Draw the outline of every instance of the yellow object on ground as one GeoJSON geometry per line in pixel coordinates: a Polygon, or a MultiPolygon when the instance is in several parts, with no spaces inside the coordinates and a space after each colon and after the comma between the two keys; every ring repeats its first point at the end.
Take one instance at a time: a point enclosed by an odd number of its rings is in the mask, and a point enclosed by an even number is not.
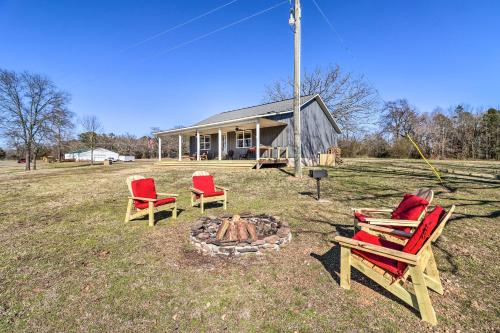
{"type": "Polygon", "coordinates": [[[439,170],[434,167],[426,158],[423,154],[419,147],[413,139],[407,134],[406,136],[414,146],[422,158],[429,166],[441,183],[443,183],[443,181],[439,172],[439,170]]]}

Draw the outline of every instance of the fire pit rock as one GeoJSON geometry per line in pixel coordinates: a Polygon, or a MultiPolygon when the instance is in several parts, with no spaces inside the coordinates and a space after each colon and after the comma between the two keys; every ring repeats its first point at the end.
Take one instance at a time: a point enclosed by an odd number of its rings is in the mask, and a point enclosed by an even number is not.
{"type": "Polygon", "coordinates": [[[195,247],[202,253],[207,255],[225,257],[252,254],[258,255],[267,252],[278,251],[281,246],[291,241],[292,236],[290,228],[287,222],[283,221],[277,216],[245,214],[240,215],[225,215],[218,217],[213,216],[203,217],[196,221],[191,229],[190,240],[195,247]]]}

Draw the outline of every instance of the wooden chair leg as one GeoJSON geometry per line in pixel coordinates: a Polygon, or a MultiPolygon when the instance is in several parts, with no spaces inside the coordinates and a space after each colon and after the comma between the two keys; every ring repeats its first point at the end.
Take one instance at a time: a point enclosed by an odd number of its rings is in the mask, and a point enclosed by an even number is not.
{"type": "Polygon", "coordinates": [[[191,206],[192,208],[195,204],[194,203],[195,199],[194,201],[194,195],[192,192],[191,197],[191,206]]]}
{"type": "Polygon", "coordinates": [[[359,222],[357,218],[355,217],[354,216],[353,230],[353,234],[355,234],[359,231],[361,230],[361,229],[358,224],[359,222]]]}
{"type": "Polygon", "coordinates": [[[154,226],[154,205],[150,200],[148,208],[149,212],[149,225],[150,227],[154,226]]]}
{"type": "Polygon", "coordinates": [[[175,202],[174,205],[173,212],[172,210],[172,215],[173,219],[176,219],[177,217],[177,202],[175,202]]]}
{"type": "Polygon", "coordinates": [[[346,247],[341,247],[341,252],[340,283],[341,287],[345,289],[350,289],[351,271],[351,249],[346,247]]]}
{"type": "Polygon", "coordinates": [[[430,299],[422,268],[417,266],[411,266],[409,267],[411,279],[417,300],[420,313],[423,320],[433,325],[437,325],[437,318],[430,299]]]}
{"type": "Polygon", "coordinates": [[[226,191],[224,191],[224,195],[223,208],[225,210],[227,210],[227,195],[226,191]]]}
{"type": "Polygon", "coordinates": [[[130,220],[131,210],[132,212],[133,200],[131,199],[128,200],[127,210],[125,218],[125,223],[128,223],[130,220]]]}
{"type": "Polygon", "coordinates": [[[429,245],[429,258],[425,270],[426,275],[425,276],[426,284],[429,288],[442,295],[444,294],[444,290],[442,286],[436,262],[431,248],[429,245]]]}
{"type": "Polygon", "coordinates": [[[203,215],[204,211],[204,196],[203,193],[200,197],[200,204],[201,212],[203,215]]]}

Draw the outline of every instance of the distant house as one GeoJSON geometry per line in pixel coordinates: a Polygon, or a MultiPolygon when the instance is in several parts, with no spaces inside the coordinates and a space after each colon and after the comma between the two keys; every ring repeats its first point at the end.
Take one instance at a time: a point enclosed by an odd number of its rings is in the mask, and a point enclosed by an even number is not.
{"type": "MultiPolygon", "coordinates": [[[[103,161],[109,159],[116,161],[119,159],[119,154],[109,150],[102,148],[95,148],[93,152],[93,160],[96,162],[103,161]]],[[[78,150],[68,153],[64,154],[64,158],[68,160],[85,161],[91,161],[91,149],[82,149],[78,150]]]]}
{"type": "Polygon", "coordinates": [[[131,155],[119,155],[119,158],[118,158],[120,161],[129,162],[135,161],[135,156],[131,155]]]}
{"type": "MultiPolygon", "coordinates": [[[[161,139],[170,136],[178,136],[179,146],[179,160],[182,160],[182,138],[189,140],[189,154],[191,158],[196,160],[207,159],[254,159],[258,161],[264,159],[290,159],[294,157],[293,148],[294,144],[293,125],[294,118],[293,111],[293,98],[281,101],[258,105],[220,113],[214,115],[191,126],[156,132],[155,136],[159,138],[159,143],[161,147],[161,139]]],[[[342,132],[321,97],[317,94],[301,97],[301,123],[302,159],[305,164],[314,164],[317,160],[318,153],[324,152],[329,148],[337,145],[337,136],[342,132]]]]}

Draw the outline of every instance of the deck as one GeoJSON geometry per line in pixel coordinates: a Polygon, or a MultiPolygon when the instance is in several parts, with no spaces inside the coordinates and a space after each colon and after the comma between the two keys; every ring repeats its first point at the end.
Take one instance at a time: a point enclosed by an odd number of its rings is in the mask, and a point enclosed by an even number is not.
{"type": "Polygon", "coordinates": [[[258,161],[254,160],[202,160],[198,161],[194,160],[185,160],[179,161],[175,159],[163,159],[162,161],[158,161],[156,165],[168,167],[183,168],[198,168],[202,167],[207,168],[224,168],[231,169],[229,168],[255,169],[259,169],[263,167],[284,167],[288,165],[288,159],[262,159],[258,161]]]}

